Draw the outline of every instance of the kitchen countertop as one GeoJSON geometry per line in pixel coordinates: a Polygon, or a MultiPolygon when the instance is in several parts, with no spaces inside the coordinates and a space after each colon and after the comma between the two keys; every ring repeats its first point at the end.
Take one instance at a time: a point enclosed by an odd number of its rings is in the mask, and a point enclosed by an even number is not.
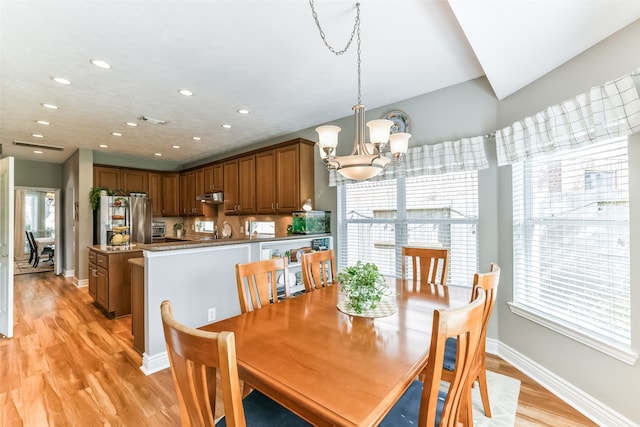
{"type": "Polygon", "coordinates": [[[187,236],[178,241],[172,237],[170,238],[175,241],[147,244],[137,243],[127,246],[120,246],[98,245],[90,246],[90,248],[106,253],[115,253],[137,251],[141,250],[156,251],[165,251],[227,245],[260,242],[291,240],[327,237],[332,236],[328,233],[323,234],[305,235],[288,235],[279,237],[268,235],[261,235],[251,238],[244,236],[239,238],[221,239],[215,239],[209,236],[187,236]]]}

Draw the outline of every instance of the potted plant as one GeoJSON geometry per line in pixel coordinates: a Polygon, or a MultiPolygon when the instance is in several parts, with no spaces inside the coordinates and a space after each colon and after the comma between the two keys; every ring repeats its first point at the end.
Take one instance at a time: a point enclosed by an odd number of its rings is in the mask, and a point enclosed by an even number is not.
{"type": "Polygon", "coordinates": [[[340,285],[342,290],[346,295],[349,307],[359,314],[366,310],[375,309],[382,296],[386,295],[388,291],[387,283],[375,264],[369,263],[363,264],[360,260],[353,266],[347,267],[337,274],[336,279],[340,285]]]}
{"type": "Polygon", "coordinates": [[[90,199],[90,203],[92,210],[96,210],[100,205],[100,197],[103,195],[107,196],[111,196],[112,192],[109,188],[105,187],[92,187],[89,195],[90,199]]]}
{"type": "Polygon", "coordinates": [[[179,238],[181,238],[183,233],[184,225],[183,223],[175,223],[173,226],[174,231],[176,232],[176,236],[179,238]]]}

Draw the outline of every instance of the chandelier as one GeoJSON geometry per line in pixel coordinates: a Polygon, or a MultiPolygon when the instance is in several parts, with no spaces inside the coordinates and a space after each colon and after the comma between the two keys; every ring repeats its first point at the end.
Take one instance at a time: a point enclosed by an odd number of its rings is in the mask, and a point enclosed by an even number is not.
{"type": "Polygon", "coordinates": [[[319,138],[318,143],[321,157],[324,161],[327,169],[337,171],[346,178],[354,180],[363,180],[371,178],[379,174],[392,160],[381,154],[387,143],[395,159],[399,159],[407,151],[410,134],[401,132],[390,134],[391,128],[394,123],[390,120],[382,119],[372,120],[367,123],[369,130],[369,143],[365,143],[365,107],[361,102],[361,47],[360,24],[360,3],[356,3],[356,18],[351,36],[344,49],[337,51],[329,45],[320,24],[314,7],[313,0],[309,0],[313,17],[319,30],[323,42],[331,52],[337,55],[342,55],[348,50],[355,36],[357,36],[357,62],[358,102],[353,108],[355,121],[354,126],[354,145],[351,154],[346,156],[335,156],[338,140],[338,134],[342,128],[332,125],[327,125],[316,128],[319,138]]]}

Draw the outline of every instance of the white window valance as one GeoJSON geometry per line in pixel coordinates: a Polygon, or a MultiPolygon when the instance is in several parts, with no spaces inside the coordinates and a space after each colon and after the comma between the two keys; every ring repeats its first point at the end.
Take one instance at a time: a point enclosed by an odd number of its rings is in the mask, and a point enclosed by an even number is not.
{"type": "MultiPolygon", "coordinates": [[[[370,179],[370,181],[378,181],[395,179],[401,174],[407,177],[411,177],[477,170],[488,168],[488,163],[484,148],[485,135],[469,138],[465,138],[455,141],[447,141],[430,145],[426,145],[410,148],[399,162],[394,160],[389,166],[378,175],[370,179]]],[[[334,171],[330,171],[329,186],[343,185],[351,181],[334,171]]],[[[389,153],[384,154],[391,158],[389,153]]]]}
{"type": "Polygon", "coordinates": [[[624,136],[640,131],[640,102],[636,85],[632,77],[627,75],[579,95],[575,98],[549,107],[533,116],[527,117],[496,132],[497,157],[499,166],[515,163],[539,156],[578,148],[611,138],[624,136]]]}

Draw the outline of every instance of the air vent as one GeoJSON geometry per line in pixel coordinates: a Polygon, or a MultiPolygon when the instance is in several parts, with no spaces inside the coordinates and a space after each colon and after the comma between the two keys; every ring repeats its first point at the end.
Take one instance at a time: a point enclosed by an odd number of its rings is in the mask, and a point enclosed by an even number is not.
{"type": "Polygon", "coordinates": [[[57,146],[44,144],[34,143],[29,142],[17,141],[14,140],[13,143],[14,145],[18,146],[34,148],[50,150],[59,151],[63,151],[64,147],[57,146]]]}
{"type": "Polygon", "coordinates": [[[163,125],[167,123],[167,121],[153,118],[142,115],[138,117],[138,120],[149,122],[149,123],[163,125]]]}

